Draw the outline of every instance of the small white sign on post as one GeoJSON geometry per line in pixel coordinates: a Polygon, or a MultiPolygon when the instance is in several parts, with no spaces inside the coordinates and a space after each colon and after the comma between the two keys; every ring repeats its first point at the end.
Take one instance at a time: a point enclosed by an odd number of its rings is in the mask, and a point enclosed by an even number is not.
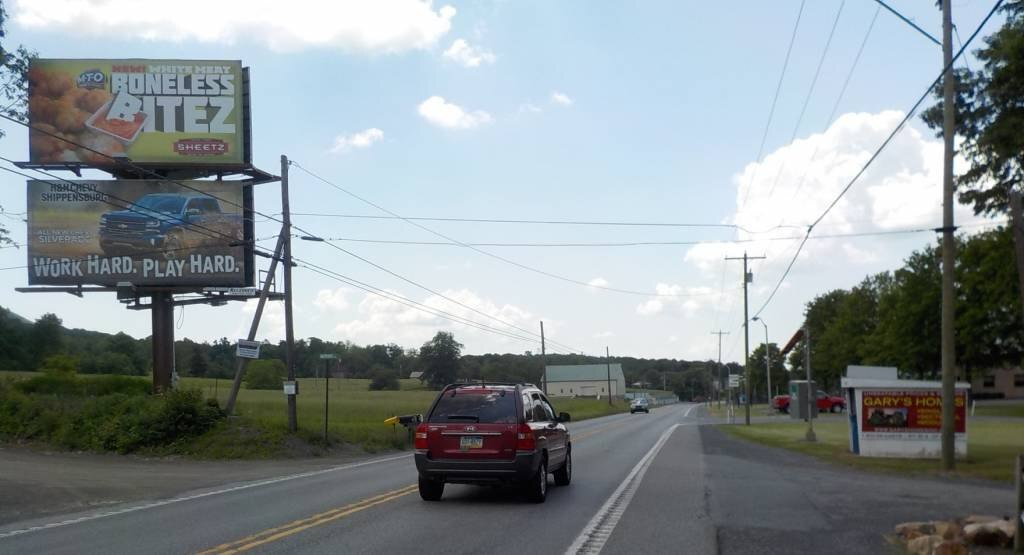
{"type": "Polygon", "coordinates": [[[285,395],[296,395],[298,392],[298,385],[296,381],[283,381],[283,391],[285,395]]]}
{"type": "Polygon", "coordinates": [[[741,374],[730,374],[729,377],[729,388],[737,388],[740,386],[740,382],[741,374]]]}
{"type": "Polygon", "coordinates": [[[261,343],[257,341],[251,341],[243,339],[239,339],[237,343],[236,352],[236,356],[240,358],[258,359],[259,357],[261,343]]]}
{"type": "Polygon", "coordinates": [[[332,360],[337,358],[337,355],[332,353],[328,353],[324,354],[320,354],[319,357],[322,360],[332,360]]]}

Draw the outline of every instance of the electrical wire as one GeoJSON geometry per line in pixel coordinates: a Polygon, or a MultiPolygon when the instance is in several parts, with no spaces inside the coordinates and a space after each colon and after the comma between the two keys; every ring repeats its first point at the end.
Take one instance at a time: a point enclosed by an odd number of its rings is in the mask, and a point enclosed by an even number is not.
{"type": "Polygon", "coordinates": [[[808,226],[805,236],[783,274],[766,300],[756,312],[754,316],[759,316],[772,300],[791,270],[816,225],[822,221],[878,157],[912,117],[942,79],[947,71],[950,70],[966,49],[974,40],[993,15],[998,11],[1004,0],[997,0],[993,7],[967,40],[955,54],[948,65],[944,67],[942,71],[929,85],[900,122],[836,197],[825,209],[817,219],[808,226]]]}
{"type": "MultiPolygon", "coordinates": [[[[829,51],[841,16],[845,5],[845,0],[840,3],[825,45],[823,49],[813,76],[812,81],[805,97],[788,144],[792,144],[795,140],[816,86],[825,60],[829,51]]],[[[771,187],[769,191],[768,198],[770,200],[777,186],[786,165],[786,159],[783,158],[771,187]]]]}
{"type": "MultiPolygon", "coordinates": [[[[786,53],[783,65],[772,102],[768,117],[763,133],[756,160],[760,164],[771,125],[783,82],[787,71],[788,65],[799,27],[806,0],[801,0],[800,6],[786,53]]],[[[751,173],[751,177],[748,181],[741,207],[745,206],[752,186],[755,178],[758,165],[755,165],[751,173]]]]}

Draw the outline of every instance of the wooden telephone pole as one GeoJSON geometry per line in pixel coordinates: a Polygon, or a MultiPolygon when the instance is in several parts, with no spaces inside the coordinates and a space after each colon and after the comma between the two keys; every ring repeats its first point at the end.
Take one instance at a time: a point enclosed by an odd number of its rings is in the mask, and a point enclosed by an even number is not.
{"type": "Polygon", "coordinates": [[[744,330],[745,363],[744,370],[745,390],[746,403],[744,403],[745,407],[745,425],[750,425],[750,405],[752,401],[752,384],[750,363],[749,356],[749,328],[748,301],[748,284],[752,282],[752,274],[748,269],[748,261],[752,260],[765,259],[765,256],[755,257],[748,256],[745,251],[742,257],[726,257],[726,260],[743,260],[743,283],[744,305],[744,322],[743,326],[744,330]]]}

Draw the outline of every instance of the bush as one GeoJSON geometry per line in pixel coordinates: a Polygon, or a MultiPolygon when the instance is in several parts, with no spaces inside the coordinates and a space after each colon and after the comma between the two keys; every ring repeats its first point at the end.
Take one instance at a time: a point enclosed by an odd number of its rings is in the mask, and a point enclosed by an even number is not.
{"type": "Polygon", "coordinates": [[[272,360],[258,360],[251,362],[248,366],[245,377],[245,384],[247,389],[273,390],[282,389],[282,382],[286,373],[286,368],[283,362],[277,358],[272,360]]]}
{"type": "Polygon", "coordinates": [[[369,385],[369,390],[394,390],[396,391],[400,389],[400,384],[397,372],[388,368],[380,367],[376,367],[371,372],[371,382],[369,385]]]}
{"type": "MultiPolygon", "coordinates": [[[[146,449],[170,449],[213,428],[224,415],[215,400],[204,401],[199,390],[176,391],[160,396],[137,395],[121,393],[65,398],[24,393],[20,388],[0,383],[0,439],[42,441],[66,448],[126,453],[146,449]]],[[[115,375],[116,381],[126,379],[115,375]]]]}
{"type": "Polygon", "coordinates": [[[38,369],[40,371],[53,374],[75,374],[79,368],[79,362],[78,358],[59,354],[47,357],[38,369]]]}
{"type": "Polygon", "coordinates": [[[140,375],[142,372],[135,365],[129,356],[122,353],[112,352],[105,352],[97,356],[88,356],[82,359],[80,367],[80,372],[84,374],[105,374],[128,375],[140,375]]]}
{"type": "Polygon", "coordinates": [[[142,378],[122,376],[99,376],[87,378],[81,378],[72,373],[49,372],[36,376],[15,382],[13,387],[22,392],[28,394],[63,396],[103,396],[117,393],[132,396],[145,395],[151,392],[151,385],[148,379],[142,378]]]}

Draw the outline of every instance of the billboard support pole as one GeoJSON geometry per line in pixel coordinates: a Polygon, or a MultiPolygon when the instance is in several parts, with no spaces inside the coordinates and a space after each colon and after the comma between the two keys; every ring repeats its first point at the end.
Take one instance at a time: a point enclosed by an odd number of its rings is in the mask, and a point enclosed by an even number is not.
{"type": "MultiPolygon", "coordinates": [[[[277,244],[260,294],[256,310],[247,337],[248,341],[254,341],[266,302],[273,284],[277,265],[280,258],[284,239],[283,229],[278,238],[277,244]]],[[[233,413],[241,384],[249,359],[245,358],[238,358],[235,375],[230,393],[225,406],[225,411],[229,416],[233,413]]]]}
{"type": "Polygon", "coordinates": [[[154,393],[163,393],[172,390],[172,377],[174,362],[174,324],[173,317],[174,313],[173,296],[166,292],[154,292],[151,297],[152,309],[151,317],[152,327],[153,386],[154,393]]]}
{"type": "MultiPolygon", "coordinates": [[[[285,319],[287,352],[287,378],[289,382],[295,382],[295,359],[294,342],[292,290],[291,269],[292,265],[291,242],[291,227],[288,182],[288,171],[290,163],[286,155],[281,155],[281,185],[283,222],[282,231],[283,240],[285,307],[285,319]]],[[[288,428],[289,432],[295,432],[297,428],[296,405],[295,388],[287,394],[287,406],[288,428]]]]}

